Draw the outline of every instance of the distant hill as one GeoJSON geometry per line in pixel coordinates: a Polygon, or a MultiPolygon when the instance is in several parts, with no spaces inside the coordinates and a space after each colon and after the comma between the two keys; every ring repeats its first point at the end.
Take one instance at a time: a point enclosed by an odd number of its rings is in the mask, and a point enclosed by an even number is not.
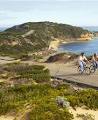
{"type": "Polygon", "coordinates": [[[87,26],[83,27],[83,28],[88,30],[92,32],[96,32],[97,31],[98,33],[98,26],[87,26]]]}
{"type": "Polygon", "coordinates": [[[6,29],[8,28],[4,27],[0,27],[0,32],[5,30],[6,29]]]}
{"type": "Polygon", "coordinates": [[[65,24],[59,24],[51,22],[29,22],[20,25],[14,26],[11,28],[7,29],[4,31],[0,33],[0,54],[14,55],[27,54],[28,52],[32,52],[39,51],[41,50],[49,47],[50,42],[54,40],[54,39],[58,39],[62,41],[69,41],[73,39],[75,39],[75,40],[81,36],[81,34],[84,34],[91,33],[87,30],[82,29],[84,28],[78,27],[77,27],[65,24]]]}

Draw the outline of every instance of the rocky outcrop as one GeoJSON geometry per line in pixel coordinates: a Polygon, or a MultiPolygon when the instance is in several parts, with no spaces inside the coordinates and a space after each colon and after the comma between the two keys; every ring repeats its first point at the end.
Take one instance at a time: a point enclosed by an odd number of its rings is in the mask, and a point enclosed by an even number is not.
{"type": "Polygon", "coordinates": [[[81,40],[90,40],[95,36],[91,33],[86,33],[88,34],[81,34],[80,38],[78,39],[81,40]]]}
{"type": "Polygon", "coordinates": [[[50,50],[57,50],[60,43],[60,40],[55,38],[54,40],[50,42],[49,49],[50,50]]]}
{"type": "Polygon", "coordinates": [[[57,54],[49,57],[46,62],[49,63],[56,62],[60,62],[63,63],[61,62],[65,63],[73,60],[77,58],[78,56],[79,55],[68,53],[59,53],[61,54],[57,54]]]}

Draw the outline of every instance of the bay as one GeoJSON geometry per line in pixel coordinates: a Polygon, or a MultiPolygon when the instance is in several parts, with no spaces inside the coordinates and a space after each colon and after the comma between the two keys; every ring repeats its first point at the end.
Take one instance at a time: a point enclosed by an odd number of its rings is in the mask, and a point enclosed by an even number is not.
{"type": "Polygon", "coordinates": [[[58,49],[59,52],[70,52],[78,54],[82,52],[83,52],[87,55],[91,55],[95,53],[97,53],[98,55],[98,37],[96,38],[91,39],[93,40],[86,41],[82,41],[69,43],[60,45],[58,49]]]}

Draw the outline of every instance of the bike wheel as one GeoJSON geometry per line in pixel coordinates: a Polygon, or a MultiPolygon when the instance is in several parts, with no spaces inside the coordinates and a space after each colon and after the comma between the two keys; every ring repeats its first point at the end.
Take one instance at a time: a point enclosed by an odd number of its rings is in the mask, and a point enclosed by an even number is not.
{"type": "Polygon", "coordinates": [[[94,73],[96,70],[96,69],[93,64],[92,66],[91,64],[90,69],[90,73],[94,73]]]}
{"type": "Polygon", "coordinates": [[[85,67],[85,73],[89,75],[90,75],[91,71],[90,73],[90,68],[89,67],[85,67]]]}
{"type": "Polygon", "coordinates": [[[79,65],[77,70],[79,74],[80,74],[84,73],[81,71],[81,67],[79,65]]]}

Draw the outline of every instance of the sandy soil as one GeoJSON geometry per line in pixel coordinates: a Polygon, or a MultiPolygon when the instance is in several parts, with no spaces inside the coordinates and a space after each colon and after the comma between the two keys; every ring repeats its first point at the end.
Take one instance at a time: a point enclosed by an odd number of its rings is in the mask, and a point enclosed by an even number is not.
{"type": "Polygon", "coordinates": [[[12,116],[8,116],[4,115],[6,116],[3,115],[1,117],[0,115],[0,120],[14,120],[14,117],[12,116]]]}
{"type": "MultiPolygon", "coordinates": [[[[82,120],[82,119],[77,117],[77,114],[90,114],[95,117],[93,118],[96,120],[98,120],[98,110],[94,111],[95,110],[87,110],[79,107],[75,110],[71,108],[69,110],[74,116],[74,120],[82,120]]],[[[8,116],[6,115],[4,116],[3,114],[1,117],[0,115],[0,120],[14,120],[16,118],[12,116],[8,116]]]]}
{"type": "Polygon", "coordinates": [[[7,56],[5,57],[0,56],[0,65],[9,63],[16,62],[20,61],[20,59],[15,60],[14,58],[8,57],[7,56]]]}
{"type": "Polygon", "coordinates": [[[71,108],[70,111],[74,116],[74,120],[83,120],[76,117],[78,113],[79,114],[90,114],[94,116],[95,120],[98,120],[98,109],[97,111],[91,110],[87,110],[82,108],[78,108],[75,110],[71,108]]]}

